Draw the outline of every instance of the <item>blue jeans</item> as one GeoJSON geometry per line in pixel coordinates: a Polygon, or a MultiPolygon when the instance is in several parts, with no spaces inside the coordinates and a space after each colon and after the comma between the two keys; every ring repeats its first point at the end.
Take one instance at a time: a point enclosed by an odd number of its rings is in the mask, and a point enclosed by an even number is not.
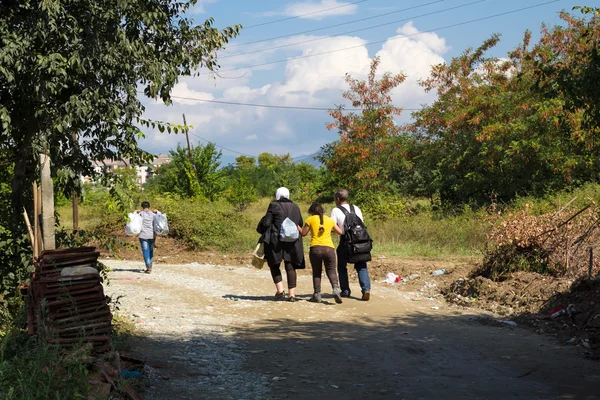
{"type": "Polygon", "coordinates": [[[155,239],[139,239],[146,267],[147,268],[152,268],[152,264],[155,239]]]}
{"type": "MultiPolygon", "coordinates": [[[[347,268],[348,258],[347,250],[345,245],[339,245],[336,251],[337,255],[337,265],[341,292],[346,291],[350,293],[349,281],[347,268]]],[[[371,285],[366,262],[359,262],[354,264],[354,267],[357,272],[362,293],[369,292],[371,291],[371,285]]]]}

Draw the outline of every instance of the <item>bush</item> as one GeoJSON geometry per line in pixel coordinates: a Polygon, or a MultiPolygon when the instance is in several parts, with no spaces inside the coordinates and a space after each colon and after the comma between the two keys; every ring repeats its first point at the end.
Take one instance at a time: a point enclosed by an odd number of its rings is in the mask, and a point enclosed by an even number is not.
{"type": "Polygon", "coordinates": [[[245,235],[239,233],[255,222],[249,221],[242,213],[231,211],[231,206],[225,203],[209,202],[201,200],[170,198],[160,198],[155,200],[158,208],[168,215],[170,236],[182,241],[194,250],[204,250],[215,249],[223,251],[233,251],[252,247],[252,243],[245,239],[245,235]]]}

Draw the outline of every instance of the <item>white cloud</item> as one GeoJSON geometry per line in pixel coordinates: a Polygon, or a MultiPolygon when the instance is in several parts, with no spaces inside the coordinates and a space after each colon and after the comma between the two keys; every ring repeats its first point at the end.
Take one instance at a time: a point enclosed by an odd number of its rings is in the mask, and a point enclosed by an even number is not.
{"type": "Polygon", "coordinates": [[[287,5],[283,11],[278,11],[263,13],[262,16],[271,16],[280,15],[294,17],[299,17],[304,19],[321,20],[327,17],[349,15],[355,14],[358,8],[357,5],[345,2],[339,2],[336,0],[322,0],[320,1],[306,1],[287,5]]]}
{"type": "MultiPolygon", "coordinates": [[[[264,73],[250,74],[242,80],[209,81],[205,76],[194,78],[185,78],[176,86],[174,93],[186,97],[196,97],[223,101],[290,106],[333,108],[335,104],[346,103],[340,95],[348,88],[344,78],[346,72],[359,79],[364,79],[368,72],[371,59],[364,38],[343,36],[325,38],[318,41],[290,46],[284,51],[291,57],[322,53],[343,48],[353,47],[352,49],[311,57],[289,60],[283,67],[278,65],[274,79],[264,73]]],[[[337,138],[337,133],[325,130],[325,123],[332,120],[326,111],[288,110],[197,102],[183,100],[168,108],[160,104],[147,104],[147,113],[152,119],[180,123],[182,113],[186,114],[189,124],[195,125],[194,133],[217,144],[243,153],[256,155],[265,151],[279,154],[290,153],[294,155],[314,153],[322,145],[337,138]]],[[[411,22],[397,28],[397,36],[391,37],[374,53],[381,57],[380,75],[388,71],[395,74],[402,72],[408,76],[406,81],[393,91],[392,96],[398,107],[415,108],[434,99],[435,94],[426,94],[418,85],[417,81],[428,76],[432,65],[444,62],[443,54],[450,49],[445,40],[434,33],[421,33],[411,22]]],[[[143,145],[151,151],[165,151],[173,147],[176,139],[153,132],[149,134],[143,145]]],[[[283,43],[295,43],[311,37],[300,36],[258,45],[249,49],[263,48],[283,43]]],[[[408,118],[410,113],[406,112],[400,122],[408,118]]],[[[270,60],[266,55],[263,61],[270,60]]]]}

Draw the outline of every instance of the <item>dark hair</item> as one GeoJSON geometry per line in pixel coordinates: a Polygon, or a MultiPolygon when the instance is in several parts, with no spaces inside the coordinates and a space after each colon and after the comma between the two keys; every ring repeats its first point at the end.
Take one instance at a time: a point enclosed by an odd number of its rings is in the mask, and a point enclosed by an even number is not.
{"type": "Polygon", "coordinates": [[[312,215],[319,215],[320,219],[320,224],[319,231],[321,234],[324,230],[323,223],[323,215],[324,211],[322,205],[318,203],[313,203],[309,208],[308,212],[312,215]]]}
{"type": "Polygon", "coordinates": [[[344,189],[337,189],[334,195],[334,199],[338,199],[341,201],[347,201],[349,196],[348,190],[344,189]]]}
{"type": "Polygon", "coordinates": [[[141,203],[142,210],[143,209],[149,209],[150,207],[150,203],[147,201],[145,201],[141,203]]]}

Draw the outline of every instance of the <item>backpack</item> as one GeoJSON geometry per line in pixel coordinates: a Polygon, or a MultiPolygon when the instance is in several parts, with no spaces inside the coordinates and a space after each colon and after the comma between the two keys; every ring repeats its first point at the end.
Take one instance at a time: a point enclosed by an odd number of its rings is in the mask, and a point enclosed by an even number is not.
{"type": "Polygon", "coordinates": [[[341,206],[337,206],[345,214],[344,227],[344,233],[342,237],[342,240],[348,251],[348,262],[353,263],[371,261],[372,240],[363,221],[357,215],[354,210],[354,206],[350,204],[350,212],[341,206]]]}
{"type": "MultiPolygon", "coordinates": [[[[279,237],[279,242],[295,242],[299,237],[299,232],[296,223],[292,221],[289,217],[286,217],[282,223],[280,228],[279,237]]],[[[285,209],[282,204],[280,204],[284,212],[285,214],[285,209]]]]}

